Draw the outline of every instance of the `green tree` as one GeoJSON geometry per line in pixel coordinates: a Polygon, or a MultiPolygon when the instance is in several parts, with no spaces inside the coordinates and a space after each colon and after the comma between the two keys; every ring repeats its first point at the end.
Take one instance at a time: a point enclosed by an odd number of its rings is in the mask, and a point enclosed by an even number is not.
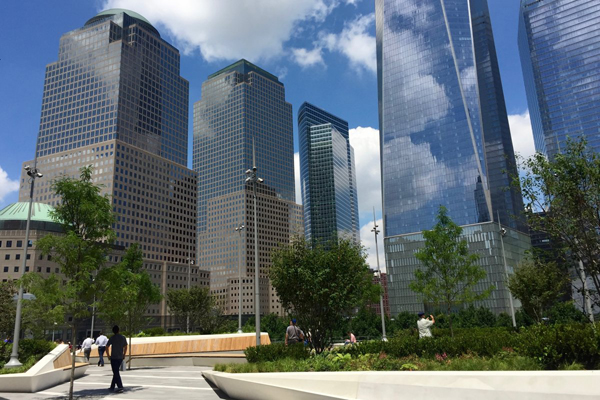
{"type": "Polygon", "coordinates": [[[0,282],[0,334],[3,339],[9,336],[14,328],[16,312],[15,302],[12,297],[16,294],[17,290],[12,280],[7,282],[0,282]]]}
{"type": "MultiPolygon", "coordinates": [[[[286,329],[289,324],[289,318],[284,317],[280,317],[277,315],[272,313],[261,317],[261,331],[267,332],[272,343],[275,342],[282,342],[284,341],[286,329]]],[[[255,317],[251,316],[246,322],[242,328],[243,332],[247,333],[251,333],[255,332],[255,317]]]]}
{"type": "Polygon", "coordinates": [[[207,288],[195,286],[188,289],[174,289],[167,292],[166,298],[170,313],[174,315],[176,321],[179,326],[185,327],[188,332],[194,331],[204,333],[211,333],[219,328],[223,318],[215,303],[214,299],[207,288]],[[187,323],[189,319],[189,329],[187,329],[187,323]]]}
{"type": "Polygon", "coordinates": [[[318,245],[313,247],[304,238],[296,238],[289,244],[284,244],[274,250],[272,257],[273,263],[270,272],[271,283],[276,290],[283,307],[292,315],[298,319],[298,323],[316,352],[320,353],[331,344],[336,327],[343,326],[344,317],[350,315],[352,310],[368,301],[375,301],[379,293],[379,286],[372,284],[372,275],[365,261],[366,255],[364,249],[359,245],[344,239],[329,243],[326,249],[318,245]]]}
{"type": "Polygon", "coordinates": [[[519,265],[515,272],[509,278],[508,283],[508,287],[514,297],[521,301],[523,310],[536,322],[540,323],[547,312],[562,296],[564,292],[564,288],[568,280],[560,269],[554,263],[535,260],[527,260],[519,265]]]}
{"type": "Polygon", "coordinates": [[[159,288],[152,283],[150,276],[143,268],[143,254],[138,244],[134,243],[127,250],[121,262],[111,267],[102,269],[97,276],[97,280],[102,289],[98,296],[98,312],[104,320],[115,324],[120,323],[129,334],[129,350],[128,369],[130,369],[132,356],[131,349],[132,335],[147,325],[148,321],[146,314],[148,306],[159,303],[162,297],[159,288]]]}
{"type": "Polygon", "coordinates": [[[568,139],[565,148],[551,160],[539,152],[525,160],[520,160],[521,168],[524,172],[518,177],[514,177],[513,184],[521,187],[526,207],[526,215],[530,226],[537,231],[547,232],[554,240],[554,244],[563,244],[573,260],[574,267],[581,261],[587,276],[591,278],[595,289],[591,294],[595,302],[600,305],[600,300],[597,295],[600,291],[600,156],[588,147],[584,137],[577,140],[568,139]]]}
{"type": "Polygon", "coordinates": [[[494,287],[490,286],[482,292],[478,293],[475,288],[486,276],[485,270],[476,264],[479,259],[478,255],[469,252],[467,241],[460,238],[463,229],[453,222],[448,215],[447,210],[444,206],[440,206],[437,218],[438,222],[431,231],[422,231],[425,239],[425,246],[416,253],[416,257],[424,266],[415,271],[415,281],[410,283],[411,290],[422,295],[425,302],[433,302],[436,306],[445,307],[449,320],[449,325],[453,336],[451,310],[456,306],[484,299],[489,296],[494,287]]]}
{"type": "MultiPolygon", "coordinates": [[[[356,314],[350,319],[349,328],[348,329],[353,333],[358,337],[372,339],[372,338],[381,337],[382,333],[381,319],[373,309],[362,306],[356,314]]],[[[346,332],[342,336],[347,337],[346,332]]]]}
{"type": "Polygon", "coordinates": [[[65,315],[63,292],[59,278],[54,274],[45,279],[40,275],[36,273],[29,273],[24,275],[22,279],[24,287],[27,288],[28,292],[34,295],[35,299],[24,301],[23,306],[22,320],[23,326],[31,331],[36,339],[41,339],[45,338],[45,332],[54,328],[54,323],[63,323],[65,315]]]}
{"type": "MultiPolygon", "coordinates": [[[[64,176],[52,182],[52,191],[61,198],[51,215],[54,221],[62,225],[63,234],[59,235],[49,234],[38,241],[36,246],[45,254],[52,254],[54,262],[59,265],[67,283],[61,289],[65,314],[72,317],[71,329],[74,339],[81,320],[90,316],[90,307],[97,286],[91,279],[93,274],[103,266],[110,250],[110,244],[115,236],[112,227],[114,220],[109,197],[100,195],[101,188],[92,182],[92,166],[82,168],[79,180],[64,176]]],[[[73,346],[72,365],[69,393],[69,399],[73,398],[74,367],[76,346],[73,346]]]]}

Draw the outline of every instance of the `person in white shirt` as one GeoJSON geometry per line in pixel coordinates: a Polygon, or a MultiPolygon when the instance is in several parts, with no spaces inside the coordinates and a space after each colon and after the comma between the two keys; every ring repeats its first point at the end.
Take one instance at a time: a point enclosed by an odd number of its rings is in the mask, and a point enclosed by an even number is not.
{"type": "Polygon", "coordinates": [[[85,360],[89,363],[90,356],[92,344],[93,346],[94,342],[94,341],[90,336],[83,341],[82,346],[84,352],[84,356],[85,360]]]}
{"type": "Polygon", "coordinates": [[[96,342],[98,349],[99,358],[98,365],[100,367],[104,367],[104,360],[103,356],[106,349],[106,345],[108,341],[108,338],[102,333],[104,332],[100,332],[100,335],[97,337],[96,342]]]}
{"type": "Polygon", "coordinates": [[[432,337],[432,334],[430,328],[435,322],[433,315],[428,316],[431,318],[425,318],[425,316],[423,312],[418,312],[419,319],[417,323],[419,334],[419,338],[430,337],[432,337]]]}

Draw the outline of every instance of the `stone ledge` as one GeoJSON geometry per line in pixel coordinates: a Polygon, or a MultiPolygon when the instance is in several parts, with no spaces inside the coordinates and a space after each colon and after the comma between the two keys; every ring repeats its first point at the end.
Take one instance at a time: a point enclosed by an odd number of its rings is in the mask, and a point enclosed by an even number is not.
{"type": "Polygon", "coordinates": [[[600,371],[509,371],[489,372],[485,371],[423,372],[379,372],[375,371],[355,372],[262,373],[240,374],[231,374],[212,371],[204,371],[203,376],[211,381],[229,396],[241,400],[278,400],[284,398],[288,400],[327,400],[354,399],[369,400],[392,399],[429,400],[433,398],[443,398],[447,400],[479,399],[488,400],[572,400],[575,396],[579,399],[600,399],[600,387],[597,383],[600,371]]]}

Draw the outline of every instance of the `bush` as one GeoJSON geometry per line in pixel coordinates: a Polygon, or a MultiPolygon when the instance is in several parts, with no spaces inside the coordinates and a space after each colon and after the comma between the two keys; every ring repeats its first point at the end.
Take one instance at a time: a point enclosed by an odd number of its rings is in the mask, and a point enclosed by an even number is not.
{"type": "Polygon", "coordinates": [[[161,336],[165,335],[165,330],[161,327],[153,327],[155,328],[150,328],[143,330],[144,336],[161,336]]]}
{"type": "Polygon", "coordinates": [[[275,343],[275,344],[256,346],[258,347],[249,347],[244,351],[246,358],[249,363],[256,363],[268,361],[273,361],[288,358],[299,360],[308,358],[310,354],[309,349],[305,347],[302,343],[299,343],[287,346],[282,343],[275,343]]]}
{"type": "MultiPolygon", "coordinates": [[[[33,339],[23,339],[19,341],[19,360],[23,363],[23,367],[7,370],[3,373],[11,373],[24,372],[30,367],[55,348],[56,344],[49,341],[33,339]],[[25,370],[21,371],[26,365],[27,367],[25,370]]],[[[12,350],[12,344],[7,344],[0,347],[0,370],[9,361],[12,350]]]]}

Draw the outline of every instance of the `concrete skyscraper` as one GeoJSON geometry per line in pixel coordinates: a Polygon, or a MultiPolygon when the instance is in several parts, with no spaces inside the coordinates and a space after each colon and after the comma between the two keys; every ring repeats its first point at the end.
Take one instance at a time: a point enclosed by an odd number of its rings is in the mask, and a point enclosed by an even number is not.
{"type": "Polygon", "coordinates": [[[356,179],[354,160],[354,151],[349,142],[348,123],[332,114],[305,101],[300,107],[298,113],[298,129],[300,148],[300,165],[302,198],[304,209],[305,235],[307,239],[323,245],[335,237],[353,239],[357,244],[360,240],[356,179]]]}
{"type": "MultiPolygon", "coordinates": [[[[62,175],[78,177],[81,166],[94,165],[93,181],[102,186],[102,192],[111,195],[115,216],[116,244],[125,247],[137,242],[144,253],[144,265],[155,283],[165,292],[170,288],[186,288],[190,268],[193,286],[200,282],[198,269],[189,262],[195,258],[195,215],[197,174],[187,168],[189,83],[179,75],[180,65],[179,51],[161,38],[159,32],[141,15],[129,10],[111,9],[94,16],[82,27],[64,34],[60,40],[58,60],[46,66],[39,134],[37,141],[37,166],[45,175],[35,183],[34,201],[54,205],[61,200],[51,192],[52,179],[62,175]]],[[[161,304],[150,309],[149,313],[165,324],[166,304],[164,300],[161,304]]],[[[22,179],[21,201],[28,199],[27,174],[22,179]]]]}
{"type": "Polygon", "coordinates": [[[516,265],[529,245],[529,239],[520,217],[523,206],[519,191],[510,186],[511,175],[516,174],[516,168],[488,9],[486,0],[376,0],[377,61],[383,202],[384,236],[390,301],[392,315],[402,311],[415,311],[434,306],[425,304],[408,286],[420,264],[413,253],[423,245],[422,231],[433,228],[440,204],[446,206],[452,219],[461,226],[471,249],[480,255],[480,263],[487,272],[486,281],[480,285],[481,290],[493,283],[496,289],[483,305],[497,312],[509,310],[509,293],[505,284],[505,273],[498,217],[507,230],[504,239],[508,269],[516,265]]]}
{"type": "Polygon", "coordinates": [[[600,71],[598,61],[600,57],[600,5],[597,1],[579,0],[521,0],[519,20],[519,48],[536,150],[551,157],[564,149],[568,137],[577,137],[584,135],[592,149],[600,153],[600,71]]]}
{"type": "Polygon", "coordinates": [[[237,314],[240,306],[243,314],[255,314],[254,287],[255,260],[254,243],[253,196],[251,187],[247,185],[245,171],[253,167],[253,146],[255,150],[258,174],[265,182],[257,185],[260,289],[261,297],[260,313],[282,312],[276,296],[268,281],[268,271],[271,261],[271,250],[280,243],[290,241],[290,224],[297,214],[295,199],[292,105],[285,100],[285,88],[278,78],[245,60],[241,60],[209,76],[202,86],[202,98],[194,104],[194,133],[193,168],[199,175],[197,217],[199,262],[202,267],[211,270],[211,290],[226,314],[237,314]],[[243,282],[238,281],[240,267],[243,282]],[[235,231],[242,224],[245,229],[235,231]]]}

